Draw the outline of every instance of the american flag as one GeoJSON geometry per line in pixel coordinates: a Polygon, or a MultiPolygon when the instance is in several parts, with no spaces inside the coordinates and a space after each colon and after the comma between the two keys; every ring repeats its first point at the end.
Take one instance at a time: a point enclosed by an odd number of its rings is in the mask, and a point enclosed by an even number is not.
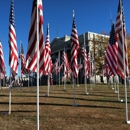
{"type": "Polygon", "coordinates": [[[5,74],[5,64],[3,51],[2,44],[0,40],[0,72],[4,74],[5,74]]]}
{"type": "Polygon", "coordinates": [[[83,64],[84,74],[88,79],[89,73],[88,74],[89,69],[89,62],[88,58],[85,47],[82,47],[81,54],[83,58],[83,64]]]}
{"type": "Polygon", "coordinates": [[[118,44],[116,40],[115,33],[115,29],[114,24],[113,22],[111,29],[109,41],[106,53],[105,59],[113,75],[116,76],[117,74],[117,58],[118,48],[118,44]]]}
{"type": "Polygon", "coordinates": [[[71,66],[71,62],[67,63],[69,64],[68,67],[68,73],[71,74],[72,73],[71,66]]]}
{"type": "Polygon", "coordinates": [[[38,71],[37,70],[37,57],[38,57],[39,62],[39,72],[41,73],[43,72],[44,64],[43,66],[44,60],[43,61],[44,49],[44,44],[43,27],[43,19],[42,4],[42,0],[33,0],[33,3],[31,17],[31,23],[29,35],[28,40],[28,46],[26,58],[26,68],[34,72],[38,71]],[[39,21],[38,21],[39,26],[39,30],[38,34],[39,38],[39,42],[38,44],[37,42],[37,1],[38,3],[38,17],[39,21]],[[39,49],[38,56],[37,55],[37,43],[38,45],[39,47],[39,49]]]}
{"type": "Polygon", "coordinates": [[[107,77],[109,79],[112,74],[112,72],[109,67],[107,63],[105,63],[102,68],[102,75],[103,77],[107,77]]]}
{"type": "Polygon", "coordinates": [[[15,77],[13,76],[17,75],[18,71],[18,54],[17,43],[16,38],[15,25],[14,10],[14,3],[12,0],[11,4],[10,13],[9,23],[10,21],[9,28],[9,42],[8,40],[9,44],[9,64],[11,71],[12,76],[15,77]]]}
{"type": "Polygon", "coordinates": [[[57,75],[58,73],[58,67],[59,69],[58,64],[59,60],[57,59],[56,59],[55,63],[54,63],[52,68],[52,72],[57,75]]]}
{"type": "Polygon", "coordinates": [[[47,27],[46,41],[45,47],[44,50],[44,75],[47,75],[51,73],[52,67],[51,56],[51,52],[50,41],[49,28],[49,23],[47,27]]]}
{"type": "Polygon", "coordinates": [[[72,25],[71,38],[71,43],[72,41],[71,46],[71,68],[73,77],[76,78],[78,77],[78,72],[79,72],[77,59],[79,48],[78,33],[77,34],[76,23],[74,13],[73,11],[73,21],[72,25]]]}
{"type": "Polygon", "coordinates": [[[89,61],[90,65],[89,66],[89,71],[91,76],[94,76],[95,72],[95,63],[94,59],[90,53],[89,61]]]}
{"type": "Polygon", "coordinates": [[[127,50],[126,37],[126,30],[125,25],[124,12],[122,0],[119,0],[118,10],[117,10],[116,25],[115,29],[118,45],[118,60],[117,69],[118,73],[123,79],[128,76],[129,72],[128,67],[127,50]]]}
{"type": "Polygon", "coordinates": [[[21,73],[22,75],[29,74],[30,71],[26,68],[26,64],[24,55],[23,46],[21,42],[20,52],[19,56],[21,60],[21,73]]]}
{"type": "Polygon", "coordinates": [[[66,46],[64,46],[64,50],[62,55],[62,59],[64,68],[64,77],[68,77],[68,67],[69,69],[68,65],[69,67],[68,57],[66,51],[66,46]]]}

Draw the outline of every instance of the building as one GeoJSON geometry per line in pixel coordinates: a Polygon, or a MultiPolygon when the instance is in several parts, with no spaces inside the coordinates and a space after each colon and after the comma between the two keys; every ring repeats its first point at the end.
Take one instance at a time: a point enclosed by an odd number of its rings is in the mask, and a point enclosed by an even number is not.
{"type": "MultiPolygon", "coordinates": [[[[89,51],[94,59],[96,58],[94,57],[100,57],[100,61],[102,59],[102,55],[101,53],[104,49],[104,54],[105,56],[105,52],[107,47],[109,36],[101,34],[99,34],[91,32],[86,32],[86,33],[79,36],[79,41],[80,47],[85,46],[87,51],[89,51]]],[[[59,62],[60,66],[62,62],[62,55],[64,47],[65,46],[66,46],[66,50],[68,55],[68,59],[70,59],[71,45],[70,36],[65,35],[64,37],[60,38],[58,37],[53,39],[53,41],[49,44],[51,44],[52,58],[52,62],[54,63],[56,59],[56,58],[60,57],[60,64],[59,62]]],[[[53,81],[59,83],[57,82],[61,81],[63,74],[63,72],[62,72],[56,76],[53,77],[53,81]]],[[[100,83],[101,82],[100,77],[100,75],[97,75],[92,79],[94,83],[95,81],[100,83]]],[[[82,76],[82,72],[80,73],[79,71],[79,83],[83,83],[82,78],[83,80],[82,76]]],[[[80,55],[80,54],[79,52],[78,63],[81,62],[82,64],[82,59],[80,55]]],[[[104,62],[103,60],[102,62],[104,62]]]]}

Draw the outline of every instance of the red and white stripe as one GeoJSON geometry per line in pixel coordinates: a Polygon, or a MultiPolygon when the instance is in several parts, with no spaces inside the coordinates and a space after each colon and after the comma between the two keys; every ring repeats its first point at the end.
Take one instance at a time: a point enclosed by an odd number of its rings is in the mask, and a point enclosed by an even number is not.
{"type": "Polygon", "coordinates": [[[75,20],[74,13],[73,11],[73,21],[72,25],[71,38],[71,43],[72,41],[71,46],[71,68],[73,77],[76,78],[78,77],[78,72],[79,72],[77,59],[79,48],[78,33],[77,32],[75,20]]]}
{"type": "Polygon", "coordinates": [[[48,23],[47,29],[46,42],[44,50],[44,75],[49,75],[47,74],[51,73],[52,68],[51,57],[51,53],[50,40],[49,29],[49,25],[48,23]]]}
{"type": "Polygon", "coordinates": [[[2,44],[0,40],[0,72],[4,74],[5,74],[5,64],[3,51],[2,44]]]}
{"type": "Polygon", "coordinates": [[[114,24],[113,22],[111,29],[109,41],[106,53],[105,59],[109,67],[112,72],[112,73],[115,77],[117,74],[117,62],[118,48],[118,44],[116,40],[115,33],[115,29],[114,24]]]}
{"type": "Polygon", "coordinates": [[[119,0],[118,11],[117,10],[116,25],[115,30],[118,41],[118,60],[117,69],[118,73],[123,79],[128,76],[129,72],[128,65],[127,50],[126,37],[126,30],[125,25],[124,12],[123,7],[122,0],[119,0]]]}
{"type": "Polygon", "coordinates": [[[43,61],[44,49],[44,44],[43,27],[43,17],[42,4],[42,0],[34,0],[33,3],[32,11],[31,16],[31,24],[28,40],[28,46],[26,58],[26,68],[34,72],[38,71],[37,70],[37,56],[39,61],[39,72],[41,73],[43,72],[44,64],[43,66],[44,60],[43,61]],[[39,23],[38,21],[39,26],[39,30],[38,34],[39,38],[39,43],[37,43],[37,4],[36,2],[38,2],[38,17],[39,23]],[[37,44],[39,45],[39,46],[38,56],[37,55],[37,44]]]}
{"type": "Polygon", "coordinates": [[[110,76],[112,76],[112,71],[110,69],[108,64],[106,63],[105,63],[102,68],[102,75],[103,77],[107,77],[109,80],[110,76]]]}
{"type": "Polygon", "coordinates": [[[9,55],[9,64],[11,71],[11,73],[13,77],[17,74],[18,74],[18,51],[16,37],[15,26],[14,11],[14,3],[12,0],[11,4],[10,13],[10,18],[9,33],[9,42],[8,40],[9,44],[9,52],[10,50],[9,55]]]}
{"type": "Polygon", "coordinates": [[[83,56],[83,64],[84,74],[88,79],[89,73],[88,74],[89,69],[89,62],[88,57],[86,51],[87,50],[83,47],[81,51],[81,55],[83,56]]]}
{"type": "Polygon", "coordinates": [[[68,77],[68,71],[69,67],[67,66],[69,66],[68,57],[66,52],[66,48],[64,46],[64,52],[63,50],[62,58],[64,69],[64,77],[68,77]]]}
{"type": "Polygon", "coordinates": [[[52,73],[57,74],[58,74],[58,62],[59,62],[57,58],[56,61],[53,65],[52,69],[52,73]]]}
{"type": "Polygon", "coordinates": [[[23,75],[31,73],[30,72],[26,67],[26,63],[25,59],[24,54],[22,43],[21,42],[20,52],[21,66],[21,74],[23,75]]]}

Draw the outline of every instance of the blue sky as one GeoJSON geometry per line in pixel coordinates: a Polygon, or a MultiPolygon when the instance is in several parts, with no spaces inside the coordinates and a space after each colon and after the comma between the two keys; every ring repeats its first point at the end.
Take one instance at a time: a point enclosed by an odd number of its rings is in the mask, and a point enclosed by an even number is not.
{"type": "MultiPolygon", "coordinates": [[[[58,37],[62,37],[66,34],[70,36],[71,32],[72,24],[72,12],[74,9],[75,13],[76,23],[79,36],[80,35],[88,31],[97,33],[101,33],[102,30],[104,30],[108,33],[110,30],[110,18],[111,20],[110,11],[111,9],[111,12],[113,21],[115,22],[117,12],[118,0],[43,0],[43,7],[44,23],[43,27],[44,33],[44,37],[46,36],[46,32],[47,24],[48,22],[50,25],[50,34],[51,42],[56,36],[57,38],[57,26],[58,28],[58,37]]],[[[17,41],[18,51],[20,48],[20,42],[21,40],[24,48],[24,54],[26,54],[28,43],[28,35],[30,26],[32,3],[33,0],[14,0],[15,22],[15,28],[17,37],[17,41]]],[[[8,65],[9,54],[8,36],[9,28],[9,17],[11,0],[0,0],[0,17],[1,15],[0,24],[0,38],[2,42],[3,49],[5,62],[6,64],[6,70],[7,74],[5,75],[9,76],[9,63],[8,65]]],[[[125,21],[126,25],[127,33],[130,33],[130,10],[129,8],[130,4],[130,0],[123,0],[124,9],[125,17],[125,21]]],[[[20,71],[20,66],[19,68],[19,73],[20,71]]]]}

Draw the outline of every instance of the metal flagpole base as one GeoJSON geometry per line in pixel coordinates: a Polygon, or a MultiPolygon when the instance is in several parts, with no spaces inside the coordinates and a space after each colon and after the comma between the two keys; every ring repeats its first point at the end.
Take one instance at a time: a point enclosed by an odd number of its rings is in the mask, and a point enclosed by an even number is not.
{"type": "Polygon", "coordinates": [[[120,101],[122,100],[118,99],[119,102],[122,102],[120,101]]]}
{"type": "Polygon", "coordinates": [[[127,124],[130,124],[130,121],[127,121],[127,124]]]}
{"type": "Polygon", "coordinates": [[[89,95],[88,91],[87,93],[86,91],[85,95],[89,95]]]}
{"type": "Polygon", "coordinates": [[[123,102],[123,99],[118,100],[121,102],[123,102]]]}
{"type": "Polygon", "coordinates": [[[78,106],[75,102],[73,105],[74,106],[76,106],[74,107],[78,106]]]}
{"type": "Polygon", "coordinates": [[[115,91],[115,93],[118,93],[118,91],[115,91]]]}
{"type": "Polygon", "coordinates": [[[49,97],[49,95],[47,94],[45,94],[45,97],[49,97]]]}

